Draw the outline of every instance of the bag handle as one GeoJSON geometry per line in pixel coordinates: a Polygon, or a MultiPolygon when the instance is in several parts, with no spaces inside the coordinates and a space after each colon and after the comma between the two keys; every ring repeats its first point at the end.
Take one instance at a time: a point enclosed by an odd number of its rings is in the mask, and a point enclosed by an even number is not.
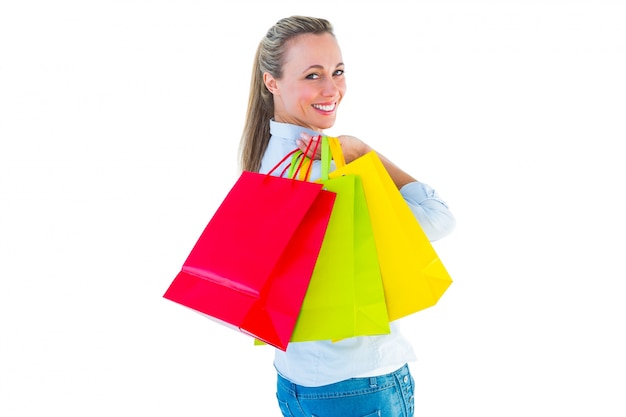
{"type": "Polygon", "coordinates": [[[330,164],[332,157],[329,144],[329,136],[322,136],[321,141],[322,141],[321,156],[321,180],[325,181],[329,179],[330,164]]]}
{"type": "MultiPolygon", "coordinates": [[[[337,168],[345,167],[345,159],[338,138],[319,135],[314,152],[316,152],[321,141],[321,180],[325,181],[329,179],[330,164],[333,159],[337,168]]],[[[288,176],[291,178],[295,178],[296,173],[299,173],[301,180],[309,180],[310,172],[312,163],[312,159],[303,156],[308,151],[312,141],[309,144],[305,153],[296,150],[291,153],[292,159],[290,170],[288,176]],[[306,164],[306,173],[299,168],[303,163],[306,164]],[[298,170],[295,167],[299,160],[298,170]]]]}
{"type": "Polygon", "coordinates": [[[328,137],[328,141],[333,160],[334,160],[337,168],[340,168],[346,165],[345,160],[339,140],[337,137],[328,137]]]}
{"type": "Polygon", "coordinates": [[[308,180],[305,176],[309,169],[310,165],[313,162],[308,158],[302,159],[304,154],[300,151],[293,154],[291,162],[287,176],[290,178],[296,178],[296,174],[298,174],[298,179],[303,180],[308,180]],[[303,167],[296,171],[296,166],[300,166],[300,163],[303,167]]]}
{"type": "Polygon", "coordinates": [[[337,168],[345,167],[345,160],[340,143],[337,137],[332,137],[318,134],[317,141],[310,140],[304,153],[297,148],[285,155],[277,165],[268,172],[268,176],[290,156],[292,161],[286,166],[281,174],[282,177],[288,169],[287,177],[293,179],[298,175],[300,180],[308,181],[312,167],[312,160],[304,156],[310,149],[313,142],[315,142],[315,146],[312,152],[316,153],[321,143],[321,180],[329,180],[330,163],[333,159],[337,168]]]}
{"type": "Polygon", "coordinates": [[[311,158],[305,157],[311,148],[311,146],[315,141],[315,146],[313,149],[313,154],[316,153],[321,141],[322,136],[318,136],[318,140],[311,140],[308,144],[304,152],[303,152],[297,148],[287,154],[279,164],[279,165],[291,155],[292,160],[285,168],[281,174],[282,177],[289,169],[287,176],[288,178],[295,179],[298,175],[300,180],[306,181],[309,179],[313,164],[311,158]]]}
{"type": "MultiPolygon", "coordinates": [[[[311,140],[308,145],[304,153],[302,153],[302,157],[299,164],[297,170],[296,168],[296,173],[300,171],[301,167],[305,160],[309,161],[307,162],[306,172],[303,177],[301,175],[301,179],[306,181],[310,177],[310,173],[312,168],[312,159],[308,158],[304,156],[308,153],[311,145],[313,141],[311,140]]],[[[318,148],[321,141],[321,136],[318,136],[318,140],[315,142],[315,146],[313,150],[313,154],[315,154],[318,148]]]]}
{"type": "MultiPolygon", "coordinates": [[[[281,159],[266,175],[269,176],[288,158],[294,154],[298,151],[298,149],[294,149],[294,150],[290,152],[281,159]]],[[[284,175],[284,170],[283,173],[284,175]]]]}
{"type": "MultiPolygon", "coordinates": [[[[288,169],[289,169],[297,162],[297,158],[294,158],[298,152],[302,153],[297,147],[284,156],[266,175],[269,176],[285,161],[290,157],[292,157],[292,163],[288,164],[282,171],[280,176],[282,177],[288,169]]],[[[300,170],[304,161],[304,158],[300,160],[297,168],[295,170],[296,174],[300,170]]],[[[305,177],[307,177],[310,173],[311,165],[308,165],[305,177]]],[[[319,145],[319,140],[317,140],[314,148],[313,152],[316,152],[319,145]]],[[[313,141],[310,141],[304,153],[308,153],[308,152],[313,141]]],[[[294,178],[292,175],[293,167],[290,171],[289,178],[294,178]]]]}

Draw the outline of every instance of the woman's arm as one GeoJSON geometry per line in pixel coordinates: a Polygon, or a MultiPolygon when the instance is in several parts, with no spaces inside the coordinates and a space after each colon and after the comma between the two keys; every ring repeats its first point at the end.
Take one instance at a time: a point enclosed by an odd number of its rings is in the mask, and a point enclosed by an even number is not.
{"type": "MultiPolygon", "coordinates": [[[[432,241],[438,240],[450,234],[455,227],[456,220],[447,205],[433,188],[426,184],[418,181],[413,177],[401,169],[388,159],[377,152],[378,156],[398,189],[427,236],[432,241]]],[[[373,150],[369,145],[355,137],[346,135],[338,136],[346,164],[360,157],[373,150]]],[[[309,141],[314,138],[306,134],[301,134],[302,139],[297,142],[299,148],[305,153],[309,141]]],[[[320,159],[320,153],[318,149],[317,155],[312,156],[316,159],[320,159]]]]}
{"type": "MultiPolygon", "coordinates": [[[[361,140],[353,136],[346,135],[342,135],[337,137],[341,145],[342,151],[347,164],[373,150],[371,147],[361,140]]],[[[377,152],[378,156],[398,189],[409,183],[417,181],[417,180],[397,166],[384,156],[377,152]]],[[[310,140],[316,140],[316,138],[302,132],[301,136],[302,140],[297,141],[299,149],[304,153],[310,140]]],[[[312,157],[315,159],[320,159],[320,150],[318,149],[317,153],[312,157]]],[[[311,156],[309,150],[309,157],[311,156]]]]}

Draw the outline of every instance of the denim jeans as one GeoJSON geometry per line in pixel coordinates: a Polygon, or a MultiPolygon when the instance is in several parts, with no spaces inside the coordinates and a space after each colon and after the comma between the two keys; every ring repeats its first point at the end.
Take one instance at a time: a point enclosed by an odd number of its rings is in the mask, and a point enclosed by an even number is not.
{"type": "Polygon", "coordinates": [[[319,387],[305,387],[294,384],[279,375],[277,385],[277,397],[280,408],[284,417],[414,417],[414,381],[406,364],[396,371],[385,375],[374,377],[354,378],[332,384],[319,387]]]}

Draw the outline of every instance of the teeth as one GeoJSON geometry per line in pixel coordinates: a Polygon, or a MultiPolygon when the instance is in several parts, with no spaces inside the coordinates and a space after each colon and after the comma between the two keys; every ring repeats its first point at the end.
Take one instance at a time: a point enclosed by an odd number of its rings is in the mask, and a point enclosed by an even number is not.
{"type": "Polygon", "coordinates": [[[318,105],[316,104],[312,106],[316,108],[317,109],[319,109],[323,111],[330,111],[334,110],[335,106],[334,102],[333,104],[329,105],[318,105]]]}

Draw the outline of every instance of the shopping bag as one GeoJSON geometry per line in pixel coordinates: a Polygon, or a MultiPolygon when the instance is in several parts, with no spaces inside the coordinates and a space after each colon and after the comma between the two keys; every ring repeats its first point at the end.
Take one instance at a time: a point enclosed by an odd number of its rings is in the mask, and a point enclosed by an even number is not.
{"type": "Polygon", "coordinates": [[[190,308],[284,351],[292,335],[323,239],[335,199],[335,194],[323,189],[323,185],[304,181],[262,174],[244,171],[236,182],[212,217],[178,273],[165,293],[165,298],[190,308]]]}
{"type": "MultiPolygon", "coordinates": [[[[360,177],[356,175],[346,175],[331,179],[329,173],[331,155],[327,137],[322,137],[321,178],[318,182],[323,184],[324,188],[336,194],[334,206],[316,264],[302,306],[291,341],[295,342],[319,340],[334,340],[365,335],[386,334],[390,332],[388,315],[373,231],[360,177]]],[[[295,159],[290,166],[298,166],[295,159]]],[[[302,155],[296,154],[296,158],[302,155]]]]}
{"type": "Polygon", "coordinates": [[[392,321],[435,305],[453,281],[416,219],[386,170],[376,152],[372,151],[346,165],[338,140],[330,137],[330,146],[337,169],[330,173],[330,178],[338,178],[345,175],[357,175],[361,177],[376,243],[389,318],[392,321]]]}

